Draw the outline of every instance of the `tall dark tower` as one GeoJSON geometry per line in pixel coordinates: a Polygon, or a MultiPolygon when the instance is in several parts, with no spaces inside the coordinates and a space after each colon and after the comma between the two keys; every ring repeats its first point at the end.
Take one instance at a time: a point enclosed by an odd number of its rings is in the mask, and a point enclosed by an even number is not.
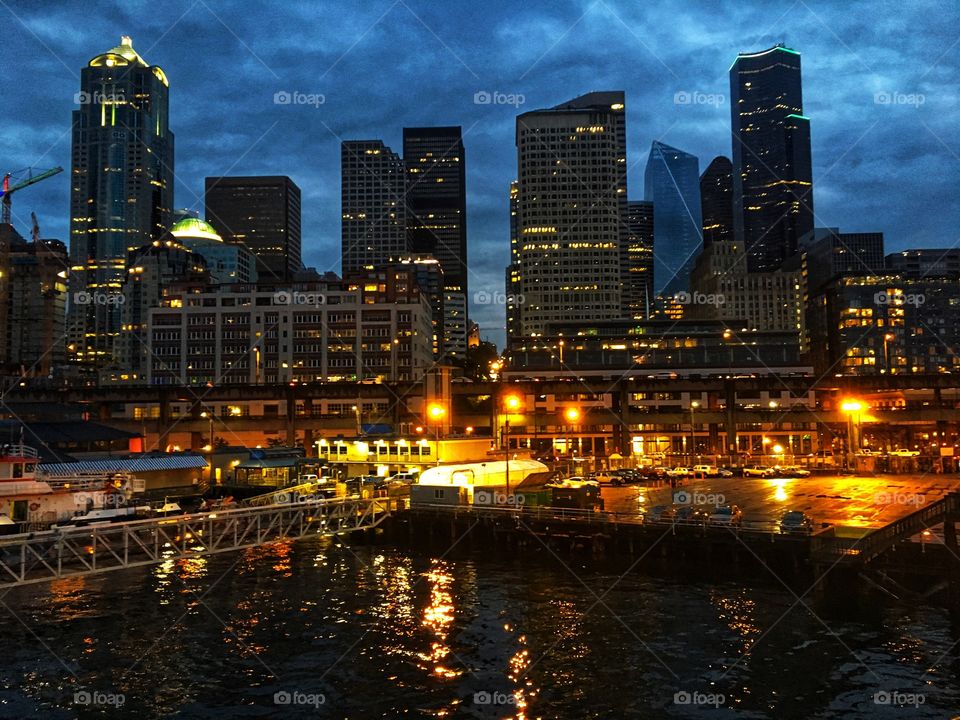
{"type": "Polygon", "coordinates": [[[700,192],[704,248],[715,242],[729,241],[734,239],[732,185],[732,162],[722,155],[713,159],[700,178],[700,192]]]}
{"type": "Polygon", "coordinates": [[[626,221],[628,232],[621,268],[625,270],[622,298],[624,306],[624,316],[639,319],[647,318],[654,304],[654,203],[646,201],[628,201],[626,221]]]}
{"type": "Polygon", "coordinates": [[[430,255],[439,261],[444,276],[444,337],[442,355],[464,358],[467,345],[467,294],[468,286],[465,169],[464,148],[460,126],[403,128],[403,153],[407,176],[406,190],[407,208],[407,233],[411,251],[416,255],[430,255]]]}
{"type": "Polygon", "coordinates": [[[749,271],[773,271],[797,251],[799,239],[813,230],[813,207],[810,123],[803,113],[800,53],[780,45],[764,51],[739,55],[730,70],[733,147],[733,192],[735,239],[745,243],[749,271]]]}
{"type": "Polygon", "coordinates": [[[107,367],[115,361],[115,347],[121,324],[120,307],[121,286],[127,275],[128,252],[160,238],[170,225],[173,203],[174,136],[168,129],[168,80],[160,67],[148,64],[133,48],[131,38],[123,36],[120,45],[91,59],[82,70],[78,110],[73,111],[70,249],[71,269],[68,326],[68,359],[94,369],[107,367]]]}
{"type": "Polygon", "coordinates": [[[207,177],[205,181],[205,212],[207,220],[227,243],[243,244],[256,258],[257,274],[260,281],[265,283],[289,281],[302,266],[301,251],[301,190],[288,176],[229,176],[225,177],[207,177]]]}

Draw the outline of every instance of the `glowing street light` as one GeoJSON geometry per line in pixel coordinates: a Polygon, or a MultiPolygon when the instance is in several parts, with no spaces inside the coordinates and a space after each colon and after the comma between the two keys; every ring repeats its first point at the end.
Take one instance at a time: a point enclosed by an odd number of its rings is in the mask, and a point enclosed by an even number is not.
{"type": "Polygon", "coordinates": [[[577,422],[581,418],[581,413],[579,409],[574,407],[570,407],[565,410],[564,415],[567,421],[572,424],[577,422]]]}
{"type": "Polygon", "coordinates": [[[428,415],[432,420],[437,421],[441,420],[446,414],[446,408],[442,405],[435,403],[428,405],[428,415]]]}
{"type": "Polygon", "coordinates": [[[852,399],[846,399],[841,402],[840,408],[847,416],[847,461],[848,467],[855,462],[855,454],[859,447],[859,441],[854,424],[856,419],[856,423],[859,424],[859,413],[863,410],[864,405],[860,400],[852,399]]]}

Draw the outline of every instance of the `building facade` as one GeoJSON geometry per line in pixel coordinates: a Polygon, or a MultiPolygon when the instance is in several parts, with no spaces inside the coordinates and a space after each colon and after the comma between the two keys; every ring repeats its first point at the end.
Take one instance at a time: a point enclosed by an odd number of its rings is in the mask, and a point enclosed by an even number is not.
{"type": "Polygon", "coordinates": [[[406,217],[408,240],[412,254],[431,256],[438,261],[443,271],[446,316],[443,331],[442,356],[462,360],[465,356],[467,344],[467,316],[468,276],[465,153],[460,126],[403,128],[403,155],[407,175],[406,190],[406,217]]]}
{"type": "Polygon", "coordinates": [[[288,176],[229,176],[225,177],[207,177],[205,181],[205,217],[225,242],[243,245],[256,257],[256,269],[258,276],[269,282],[290,281],[295,273],[302,269],[301,210],[301,190],[288,176]]]}
{"type": "Polygon", "coordinates": [[[589,321],[618,318],[622,312],[620,252],[627,235],[625,218],[627,197],[625,105],[623,91],[589,93],[549,109],[526,112],[516,119],[518,173],[516,202],[518,249],[515,265],[516,293],[523,298],[523,307],[508,343],[521,343],[544,334],[549,323],[565,319],[589,321]]]}
{"type": "Polygon", "coordinates": [[[762,52],[739,54],[730,69],[733,185],[733,204],[735,239],[745,245],[749,271],[763,272],[776,270],[797,251],[800,238],[813,230],[813,197],[810,122],[803,112],[800,54],[794,50],[778,45],[762,52]]]}
{"type": "Polygon", "coordinates": [[[654,277],[654,240],[655,234],[654,203],[645,201],[628,201],[626,221],[628,232],[621,256],[621,267],[624,273],[622,296],[624,317],[639,319],[650,317],[655,306],[654,277]]]}
{"type": "Polygon", "coordinates": [[[644,198],[654,206],[654,288],[656,293],[667,295],[689,290],[690,274],[703,245],[699,169],[698,157],[655,140],[652,144],[645,171],[644,198]]]}
{"type": "Polygon", "coordinates": [[[380,140],[346,141],[341,144],[341,193],[342,223],[341,244],[342,272],[346,274],[382,266],[410,255],[406,215],[406,175],[402,159],[380,140]]]}
{"type": "Polygon", "coordinates": [[[70,301],[68,305],[68,359],[93,370],[115,364],[115,347],[121,323],[120,304],[115,301],[126,278],[128,252],[160,238],[169,226],[173,205],[174,137],[168,126],[168,80],[160,67],[148,63],[133,49],[131,38],[123,36],[120,45],[91,59],[81,72],[79,107],[73,114],[70,245],[70,301]]]}
{"type": "Polygon", "coordinates": [[[248,384],[329,381],[417,381],[432,363],[431,332],[432,309],[426,296],[418,291],[412,269],[392,268],[349,281],[299,283],[274,286],[222,286],[216,290],[168,292],[163,306],[149,311],[150,383],[197,385],[232,383],[248,384]]]}
{"type": "Polygon", "coordinates": [[[5,315],[5,347],[4,364],[26,377],[46,377],[61,366],[65,359],[65,315],[67,292],[68,259],[66,246],[58,240],[41,240],[27,242],[17,235],[9,246],[8,280],[5,287],[7,294],[7,311],[5,315]]]}
{"type": "Polygon", "coordinates": [[[734,240],[733,213],[733,197],[732,162],[724,156],[718,156],[712,160],[700,178],[700,188],[703,243],[705,248],[715,241],[720,242],[734,240]]]}
{"type": "Polygon", "coordinates": [[[242,243],[225,243],[222,238],[210,224],[195,217],[184,217],[171,228],[169,235],[185,248],[201,256],[205,262],[212,284],[256,283],[258,279],[256,256],[242,243]]]}

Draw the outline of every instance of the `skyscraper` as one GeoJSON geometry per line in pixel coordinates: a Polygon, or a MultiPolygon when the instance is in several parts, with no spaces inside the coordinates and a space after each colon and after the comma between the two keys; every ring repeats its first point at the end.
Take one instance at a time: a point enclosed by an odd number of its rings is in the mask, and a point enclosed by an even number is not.
{"type": "Polygon", "coordinates": [[[68,327],[68,358],[94,369],[112,364],[121,323],[120,302],[116,302],[127,274],[128,252],[160,238],[169,226],[173,202],[174,138],[168,127],[168,80],[160,67],[148,64],[133,48],[131,38],[123,36],[120,45],[91,59],[81,72],[79,108],[73,112],[70,249],[71,270],[68,327]]]}
{"type": "Polygon", "coordinates": [[[636,319],[648,318],[653,305],[654,295],[654,238],[655,232],[653,203],[645,201],[628,201],[626,222],[628,229],[628,234],[621,260],[622,266],[625,272],[623,291],[624,316],[636,319]]]}
{"type": "Polygon", "coordinates": [[[551,108],[523,113],[516,120],[516,140],[518,159],[517,221],[519,248],[516,260],[518,290],[524,301],[518,334],[507,339],[514,346],[546,333],[550,322],[591,321],[619,318],[621,313],[620,249],[627,236],[625,219],[627,198],[625,104],[623,91],[592,92],[551,108]]]}
{"type": "Polygon", "coordinates": [[[346,275],[410,256],[406,220],[405,190],[406,175],[402,159],[380,140],[343,141],[341,149],[342,241],[342,272],[346,275]]]}
{"type": "Polygon", "coordinates": [[[520,290],[518,205],[519,188],[517,180],[510,182],[509,195],[510,263],[507,267],[505,274],[505,286],[506,330],[508,338],[521,336],[523,300],[520,290]]]}
{"type": "Polygon", "coordinates": [[[229,176],[225,177],[207,177],[205,183],[205,216],[225,242],[244,244],[256,257],[256,268],[260,281],[288,281],[303,267],[301,256],[301,190],[288,176],[229,176]]]}
{"type": "Polygon", "coordinates": [[[803,114],[800,53],[780,45],[761,52],[739,54],[730,71],[733,154],[733,193],[735,238],[745,244],[749,271],[768,271],[777,269],[789,257],[796,253],[800,238],[813,229],[813,206],[810,122],[803,114]]]}
{"type": "Polygon", "coordinates": [[[701,176],[700,181],[701,207],[704,248],[714,242],[722,242],[734,239],[732,186],[732,162],[724,156],[715,157],[701,176]]]}
{"type": "Polygon", "coordinates": [[[442,355],[463,358],[466,352],[467,330],[467,294],[468,286],[465,169],[465,159],[461,127],[403,128],[403,153],[407,176],[406,189],[406,219],[408,239],[412,253],[419,255],[430,255],[439,261],[444,277],[444,308],[447,315],[444,319],[442,355]]]}
{"type": "Polygon", "coordinates": [[[645,200],[653,202],[654,220],[654,287],[657,294],[669,295],[688,290],[691,270],[702,247],[702,225],[698,157],[657,141],[653,141],[645,171],[645,200]]]}

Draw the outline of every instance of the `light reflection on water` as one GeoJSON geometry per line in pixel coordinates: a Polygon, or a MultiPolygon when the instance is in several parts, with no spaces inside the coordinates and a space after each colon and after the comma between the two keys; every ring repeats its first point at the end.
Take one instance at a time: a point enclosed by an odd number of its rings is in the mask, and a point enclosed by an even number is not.
{"type": "Polygon", "coordinates": [[[580,577],[546,558],[496,558],[480,554],[441,559],[393,549],[344,546],[337,540],[320,539],[187,560],[170,560],[147,570],[116,572],[12,591],[4,600],[27,627],[6,613],[0,623],[9,650],[0,670],[0,717],[82,717],[70,703],[77,688],[124,694],[128,700],[122,709],[101,708],[90,716],[216,718],[251,717],[446,718],[688,717],[700,715],[671,701],[676,690],[725,693],[728,708],[747,718],[883,718],[885,708],[872,705],[872,695],[880,689],[925,692],[925,705],[894,717],[940,718],[953,716],[960,705],[960,662],[951,646],[959,637],[944,613],[931,607],[909,614],[887,609],[880,623],[821,622],[786,592],[733,584],[685,584],[570,563],[580,577]],[[272,697],[279,691],[323,694],[326,702],[320,711],[275,706],[272,697]],[[477,704],[482,695],[500,703],[477,704]]]}

